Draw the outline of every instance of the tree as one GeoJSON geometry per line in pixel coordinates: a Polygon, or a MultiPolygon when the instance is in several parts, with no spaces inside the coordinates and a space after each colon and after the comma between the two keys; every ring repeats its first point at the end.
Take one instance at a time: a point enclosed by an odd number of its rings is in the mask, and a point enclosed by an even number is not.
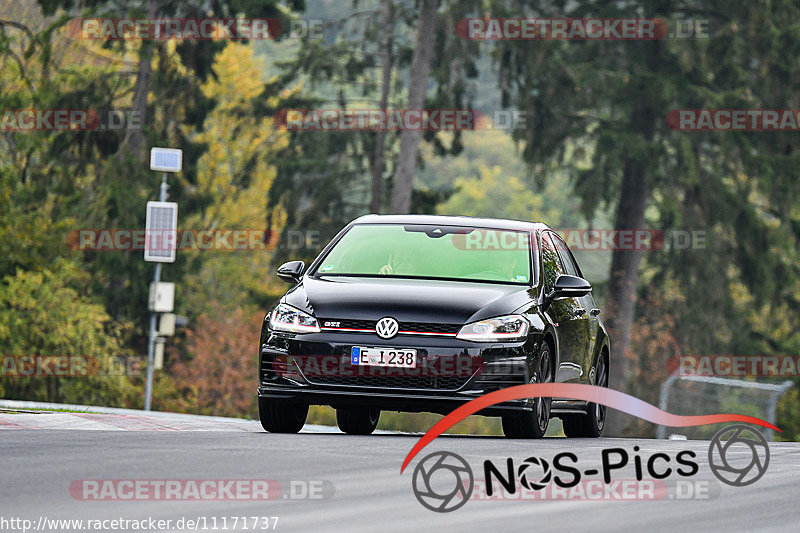
{"type": "MultiPolygon", "coordinates": [[[[681,223],[702,222],[705,227],[740,217],[739,223],[733,223],[737,239],[749,240],[760,225],[752,215],[742,216],[753,208],[726,179],[754,163],[741,134],[691,136],[670,131],[663,118],[670,109],[683,108],[753,106],[758,100],[745,97],[759,84],[752,75],[761,63],[753,61],[751,45],[741,27],[764,27],[765,19],[762,7],[744,7],[734,2],[699,1],[686,3],[651,2],[646,16],[673,19],[703,15],[714,19],[716,32],[709,40],[589,41],[497,41],[494,52],[500,72],[500,86],[506,102],[529,112],[528,129],[518,132],[517,139],[524,143],[523,158],[535,168],[550,159],[563,160],[569,140],[591,151],[592,169],[573,169],[575,191],[582,199],[587,217],[598,206],[614,206],[616,229],[639,228],[653,222],[668,228],[681,223]],[[657,206],[656,217],[647,221],[646,207],[657,206]],[[717,202],[733,202],[723,209],[717,202]]],[[[613,255],[604,319],[611,332],[613,357],[612,388],[625,389],[629,384],[630,335],[634,318],[642,255],[638,251],[616,250],[613,255]]],[[[628,17],[642,7],[636,2],[593,1],[565,5],[534,1],[490,1],[492,16],[584,17],[628,17]]],[[[703,267],[682,255],[670,267],[692,278],[691,265],[703,267]]],[[[766,18],[770,24],[783,25],[785,5],[779,5],[766,18]]],[[[759,57],[771,58],[776,52],[777,41],[760,51],[759,57]]],[[[622,430],[618,417],[608,428],[614,433],[622,430]]],[[[741,245],[728,258],[743,259],[741,245]]]]}
{"type": "MultiPolygon", "coordinates": [[[[476,46],[449,34],[450,29],[463,11],[477,2],[448,2],[439,10],[431,8],[431,3],[410,4],[386,0],[379,2],[357,2],[352,9],[328,25],[340,29],[358,21],[356,29],[323,39],[304,38],[292,60],[278,61],[284,86],[299,81],[304,85],[300,98],[291,103],[304,109],[396,109],[411,108],[468,109],[470,96],[466,79],[475,76],[476,46]],[[416,83],[413,104],[408,101],[406,87],[411,75],[417,35],[441,53],[437,55],[426,52],[429,60],[424,62],[417,51],[417,78],[425,67],[427,81],[416,83]],[[431,35],[419,30],[419,22],[423,20],[431,35]],[[426,5],[431,18],[419,14],[426,5]]],[[[292,131],[290,135],[292,149],[281,166],[270,196],[270,205],[288,205],[285,231],[301,229],[319,231],[323,241],[333,236],[339,228],[353,218],[369,211],[383,212],[387,209],[385,192],[395,183],[403,136],[425,140],[437,156],[460,153],[462,132],[292,131]]],[[[404,187],[393,187],[391,195],[400,190],[414,211],[431,211],[440,198],[434,198],[421,191],[414,195],[413,175],[404,187]]],[[[409,170],[414,175],[420,162],[417,147],[409,151],[415,143],[406,142],[403,157],[410,163],[409,170]]],[[[286,254],[278,254],[277,261],[286,259],[286,254]]],[[[287,54],[286,50],[273,51],[278,55],[287,54]]]]}
{"type": "MultiPolygon", "coordinates": [[[[435,33],[439,0],[422,0],[417,27],[416,44],[408,79],[408,96],[407,103],[408,109],[423,109],[428,86],[429,75],[435,40],[435,33]]],[[[408,213],[411,207],[411,202],[414,177],[416,173],[419,144],[422,132],[418,129],[406,129],[400,135],[400,151],[393,183],[391,202],[391,209],[393,213],[408,213]]]]}
{"type": "Polygon", "coordinates": [[[38,272],[21,271],[0,281],[0,356],[66,356],[83,358],[87,375],[40,377],[0,377],[0,394],[8,398],[83,404],[107,404],[128,407],[141,406],[141,399],[131,380],[139,377],[109,372],[114,366],[114,360],[131,356],[131,351],[125,347],[130,324],[113,322],[105,312],[101,303],[81,293],[88,281],[86,275],[80,272],[71,261],[61,258],[54,261],[48,268],[38,272]]]}
{"type": "Polygon", "coordinates": [[[196,323],[187,334],[186,345],[190,358],[180,359],[171,365],[170,373],[174,378],[175,393],[173,398],[167,398],[161,401],[164,407],[172,410],[219,416],[252,417],[257,414],[255,390],[257,386],[257,351],[253,349],[253,339],[257,339],[264,317],[263,312],[238,308],[232,312],[224,306],[215,303],[209,307],[208,311],[199,316],[196,323]]]}
{"type": "MultiPolygon", "coordinates": [[[[288,20],[287,14],[277,0],[254,2],[247,0],[231,0],[195,1],[175,3],[161,3],[155,0],[139,0],[125,4],[125,13],[120,13],[118,3],[107,0],[39,0],[44,15],[49,16],[61,9],[71,13],[82,11],[84,16],[140,18],[153,19],[173,18],[232,17],[239,15],[260,18],[277,18],[286,28],[288,20]]],[[[136,69],[132,100],[133,109],[140,115],[143,124],[148,125],[149,97],[152,87],[153,59],[164,52],[167,47],[165,43],[152,40],[141,40],[138,45],[136,69]]],[[[184,40],[175,48],[182,64],[193,72],[199,80],[204,80],[209,74],[214,75],[211,67],[214,57],[226,44],[220,40],[184,40]]],[[[145,131],[137,129],[127,129],[117,158],[132,157],[138,161],[144,156],[145,131]]],[[[304,8],[304,0],[291,0],[287,3],[288,10],[304,8]]],[[[203,107],[207,110],[209,106],[201,100],[195,100],[196,110],[202,114],[203,107]]],[[[128,44],[124,39],[115,44],[123,51],[128,44]]]]}
{"type": "Polygon", "coordinates": [[[480,175],[476,178],[456,178],[455,183],[456,192],[437,207],[437,212],[446,215],[507,218],[521,220],[552,220],[556,218],[556,209],[551,205],[545,208],[544,196],[533,193],[517,176],[503,174],[500,166],[491,168],[483,167],[479,169],[480,175]]]}
{"type": "MultiPolygon", "coordinates": [[[[41,306],[50,311],[46,321],[26,308],[23,312],[11,306],[0,318],[0,329],[19,328],[31,331],[29,344],[3,344],[3,355],[35,355],[42,321],[72,343],[74,326],[68,315],[87,321],[78,334],[90,338],[94,335],[103,346],[116,346],[119,355],[141,352],[148,283],[152,275],[152,266],[140,260],[140,252],[71,252],[67,245],[68,230],[87,228],[143,228],[145,202],[152,197],[160,177],[127,158],[113,157],[124,149],[125,132],[99,131],[2,132],[0,158],[0,231],[0,279],[10,275],[8,302],[15,301],[39,279],[49,292],[40,294],[44,302],[51,292],[63,301],[64,308],[41,306]],[[111,340],[99,338],[101,328],[111,340]]],[[[202,82],[181,55],[185,43],[169,43],[155,47],[156,66],[149,83],[149,116],[145,138],[184,148],[184,174],[171,179],[170,198],[180,201],[182,219],[200,224],[248,225],[248,229],[265,225],[266,195],[275,172],[269,158],[286,147],[286,138],[276,133],[256,100],[265,84],[260,77],[261,64],[254,66],[249,47],[236,45],[219,65],[235,78],[202,82]],[[222,110],[207,121],[208,131],[198,134],[197,127],[218,101],[222,110]],[[237,94],[238,75],[247,75],[251,81],[246,95],[237,94]],[[233,140],[221,146],[217,141],[227,135],[233,140]],[[209,145],[208,157],[202,157],[209,145]]],[[[0,109],[121,109],[130,104],[135,83],[124,65],[136,51],[95,41],[76,42],[63,27],[69,16],[43,17],[33,2],[14,17],[14,25],[0,24],[0,81],[4,89],[0,97],[0,109]]],[[[250,264],[216,256],[193,262],[183,253],[168,274],[180,279],[185,273],[188,287],[225,279],[229,286],[262,303],[272,297],[260,279],[249,277],[248,266],[266,274],[270,254],[254,252],[250,264]]],[[[117,376],[112,381],[104,375],[87,381],[62,380],[39,391],[37,382],[12,382],[5,393],[45,399],[140,405],[141,382],[117,376]]],[[[52,348],[70,356],[87,343],[75,347],[66,342],[52,348]]],[[[108,354],[98,348],[88,354],[101,360],[108,354]]],[[[187,292],[178,305],[196,304],[187,292]]],[[[200,310],[188,308],[187,314],[194,315],[200,310]]],[[[228,43],[214,43],[221,51],[228,43]]],[[[198,66],[202,58],[192,57],[198,66]]]]}
{"type": "MultiPolygon", "coordinates": [[[[378,106],[381,111],[387,112],[394,64],[394,28],[396,23],[397,9],[392,0],[382,0],[380,31],[383,36],[381,42],[381,77],[380,96],[378,106]]],[[[382,210],[384,202],[384,175],[386,164],[386,130],[378,130],[375,136],[375,144],[370,162],[372,178],[370,206],[370,211],[377,214],[382,210]]]]}
{"type": "MultiPolygon", "coordinates": [[[[219,74],[217,79],[208,79],[202,87],[204,96],[217,102],[214,110],[207,116],[202,130],[193,140],[209,147],[197,163],[196,196],[204,198],[201,209],[186,217],[185,229],[249,230],[254,235],[265,228],[268,216],[266,200],[276,174],[279,157],[288,149],[289,137],[286,131],[281,131],[268,117],[259,117],[255,111],[257,99],[261,97],[264,84],[264,58],[254,56],[251,46],[230,42],[216,58],[213,70],[219,74]]],[[[195,312],[205,309],[208,301],[232,300],[231,310],[247,301],[267,306],[282,288],[272,275],[272,257],[277,238],[265,231],[263,239],[248,243],[247,249],[234,251],[214,250],[180,252],[186,257],[188,269],[193,273],[181,286],[186,308],[195,312]]],[[[278,212],[273,218],[275,231],[279,231],[285,214],[278,212]]],[[[271,97],[271,107],[277,107],[282,99],[278,97],[271,97]]]]}

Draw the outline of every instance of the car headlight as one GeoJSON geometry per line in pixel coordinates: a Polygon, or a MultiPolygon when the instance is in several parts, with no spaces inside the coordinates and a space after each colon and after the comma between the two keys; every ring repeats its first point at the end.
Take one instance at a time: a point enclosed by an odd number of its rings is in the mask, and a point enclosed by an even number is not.
{"type": "Polygon", "coordinates": [[[283,331],[297,333],[314,333],[321,332],[316,318],[309,314],[286,304],[279,304],[271,314],[269,322],[271,329],[278,331],[283,331]]]}
{"type": "Polygon", "coordinates": [[[502,341],[506,342],[522,340],[526,338],[528,332],[529,324],[527,320],[521,315],[508,315],[467,324],[462,327],[457,335],[458,339],[480,342],[493,342],[502,341]]]}

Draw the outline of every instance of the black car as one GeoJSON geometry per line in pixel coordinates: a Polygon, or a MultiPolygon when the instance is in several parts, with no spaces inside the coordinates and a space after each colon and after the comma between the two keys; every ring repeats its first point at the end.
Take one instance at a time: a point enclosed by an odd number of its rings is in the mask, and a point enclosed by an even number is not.
{"type": "MultiPolygon", "coordinates": [[[[565,242],[545,224],[482,218],[410,215],[369,215],[356,219],[338,233],[307,269],[302,261],[287,262],[278,269],[278,277],[294,285],[266,315],[260,337],[259,407],[262,426],[269,432],[298,432],[305,422],[309,405],[329,405],[336,409],[339,428],[349,434],[370,434],[376,427],[381,410],[446,413],[479,395],[515,385],[556,381],[608,386],[610,343],[586,281],[565,242]]],[[[567,399],[528,399],[494,405],[478,414],[501,417],[505,436],[520,438],[543,437],[552,414],[562,419],[566,436],[598,437],[604,426],[605,406],[567,399]]]]}

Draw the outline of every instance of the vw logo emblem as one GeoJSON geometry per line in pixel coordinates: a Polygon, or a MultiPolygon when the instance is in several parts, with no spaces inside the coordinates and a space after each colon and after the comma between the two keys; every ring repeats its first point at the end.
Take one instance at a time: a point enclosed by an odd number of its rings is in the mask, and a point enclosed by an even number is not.
{"type": "Polygon", "coordinates": [[[394,337],[398,333],[399,327],[398,322],[394,319],[390,317],[386,317],[379,320],[375,326],[375,330],[378,336],[382,338],[387,339],[394,337]]]}
{"type": "Polygon", "coordinates": [[[770,456],[768,443],[760,432],[744,424],[736,424],[724,428],[714,435],[709,446],[709,463],[712,471],[719,480],[729,485],[739,487],[746,486],[754,483],[764,475],[769,464],[770,456]]]}

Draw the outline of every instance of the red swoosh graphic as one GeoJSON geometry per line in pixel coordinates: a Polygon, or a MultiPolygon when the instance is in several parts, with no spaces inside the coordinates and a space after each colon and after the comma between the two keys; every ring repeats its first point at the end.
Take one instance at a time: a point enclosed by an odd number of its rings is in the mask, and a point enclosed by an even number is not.
{"type": "Polygon", "coordinates": [[[477,398],[457,408],[434,425],[415,445],[406,457],[401,468],[401,474],[414,457],[430,442],[457,423],[480,410],[499,403],[515,400],[540,397],[570,398],[604,405],[654,423],[670,427],[685,427],[728,422],[745,422],[780,431],[780,429],[766,421],[752,416],[735,414],[720,414],[685,416],[668,413],[644,401],[619,391],[593,385],[560,383],[518,385],[493,392],[477,398]]]}

